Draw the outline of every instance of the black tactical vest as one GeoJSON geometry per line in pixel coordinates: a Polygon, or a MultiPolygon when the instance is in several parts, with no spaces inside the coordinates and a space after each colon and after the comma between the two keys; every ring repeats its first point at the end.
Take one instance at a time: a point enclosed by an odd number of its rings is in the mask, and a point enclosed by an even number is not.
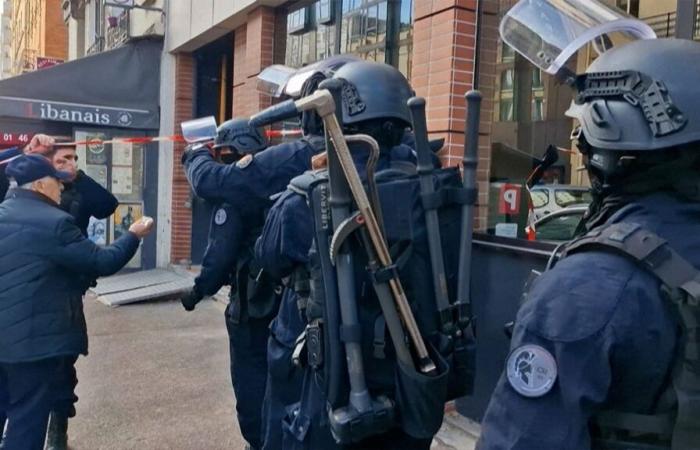
{"type": "Polygon", "coordinates": [[[636,450],[653,450],[668,449],[677,450],[700,449],[700,272],[668,245],[664,239],[634,223],[618,223],[597,228],[565,246],[561,257],[588,251],[606,251],[621,255],[633,261],[660,281],[663,297],[673,304],[677,311],[677,319],[682,331],[679,347],[673,369],[672,383],[660,398],[654,415],[635,414],[616,411],[603,411],[592,420],[593,448],[603,450],[621,449],[636,450]]]}

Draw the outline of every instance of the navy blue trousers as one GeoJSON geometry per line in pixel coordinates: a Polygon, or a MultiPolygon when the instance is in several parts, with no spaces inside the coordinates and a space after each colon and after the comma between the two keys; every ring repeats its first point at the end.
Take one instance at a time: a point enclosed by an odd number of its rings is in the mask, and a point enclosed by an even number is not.
{"type": "Polygon", "coordinates": [[[269,335],[269,325],[271,317],[259,319],[244,317],[237,321],[231,317],[230,308],[227,308],[226,321],[229,338],[231,379],[236,399],[236,406],[238,421],[243,437],[253,449],[261,449],[262,409],[267,373],[267,343],[269,335]]]}
{"type": "Polygon", "coordinates": [[[70,356],[62,357],[57,375],[54,381],[55,401],[52,410],[62,416],[70,418],[76,415],[75,404],[79,399],[75,394],[75,389],[78,382],[75,366],[78,356],[70,356]]]}
{"type": "Polygon", "coordinates": [[[49,415],[55,401],[55,394],[53,381],[60,370],[61,362],[59,358],[51,358],[33,362],[8,364],[0,362],[0,410],[4,410],[7,417],[7,426],[6,435],[3,441],[3,450],[43,450],[49,415]]]}

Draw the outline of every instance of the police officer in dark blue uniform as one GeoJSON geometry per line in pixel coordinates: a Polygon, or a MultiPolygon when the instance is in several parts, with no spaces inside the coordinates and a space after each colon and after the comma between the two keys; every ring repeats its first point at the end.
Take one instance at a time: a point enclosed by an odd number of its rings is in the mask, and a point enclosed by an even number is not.
{"type": "Polygon", "coordinates": [[[218,205],[213,213],[208,243],[200,275],[196,278],[193,290],[183,301],[185,308],[191,311],[204,296],[214,295],[225,283],[231,285],[230,302],[226,310],[226,321],[230,339],[231,375],[235,394],[239,424],[244,437],[252,449],[260,448],[260,410],[264,393],[267,368],[266,349],[269,334],[268,327],[278,305],[275,280],[259,267],[252,256],[252,247],[264,221],[265,212],[271,204],[270,196],[284,190],[290,179],[310,168],[311,157],[323,148],[321,139],[304,139],[263,149],[268,144],[259,130],[249,127],[247,119],[235,119],[221,125],[214,147],[215,150],[230,149],[230,154],[221,156],[228,165],[217,162],[207,146],[196,146],[187,150],[183,157],[186,174],[195,194],[218,205]]]}
{"type": "MultiPolygon", "coordinates": [[[[308,296],[309,280],[298,275],[309,262],[309,254],[314,236],[312,214],[303,195],[293,187],[281,196],[270,210],[263,232],[256,245],[256,255],[264,268],[279,277],[291,276],[293,281],[285,290],[279,312],[272,324],[268,360],[269,373],[267,394],[265,400],[265,449],[327,449],[338,448],[330,432],[325,394],[320,378],[311,367],[304,367],[302,388],[290,396],[286,384],[293,384],[300,370],[291,363],[296,339],[302,334],[307,324],[304,297],[308,296]]],[[[391,167],[393,163],[415,163],[415,153],[411,148],[401,144],[406,128],[410,126],[410,113],[405,103],[412,95],[412,89],[400,72],[388,65],[364,62],[350,62],[334,73],[334,78],[339,78],[355,88],[356,98],[344,97],[343,101],[359,101],[366,106],[361,112],[343,121],[344,132],[349,134],[362,133],[374,137],[380,146],[379,170],[391,167]]],[[[391,436],[380,436],[377,441],[360,443],[357,448],[429,448],[430,442],[416,442],[402,434],[393,432],[391,436]]],[[[368,153],[366,149],[359,149],[349,144],[360,175],[364,178],[368,153]]]]}
{"type": "Polygon", "coordinates": [[[686,40],[660,39],[633,42],[603,53],[575,83],[577,94],[567,114],[581,123],[576,137],[591,180],[594,200],[582,225],[582,236],[566,246],[563,258],[534,282],[517,316],[509,357],[484,418],[479,449],[700,449],[700,357],[697,351],[700,248],[700,88],[695,81],[700,70],[700,44],[686,40]]]}

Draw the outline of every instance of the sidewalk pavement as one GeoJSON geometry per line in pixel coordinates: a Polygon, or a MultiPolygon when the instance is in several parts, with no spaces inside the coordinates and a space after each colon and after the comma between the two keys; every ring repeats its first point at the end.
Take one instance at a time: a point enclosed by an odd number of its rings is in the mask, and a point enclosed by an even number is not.
{"type": "MultiPolygon", "coordinates": [[[[228,342],[223,313],[225,304],[209,300],[202,301],[192,313],[185,312],[177,301],[143,303],[112,308],[97,302],[92,295],[85,298],[85,310],[90,338],[90,356],[78,360],[78,393],[77,416],[70,421],[69,444],[72,450],[173,450],[208,449],[244,450],[244,444],[235,417],[235,401],[230,384],[228,342]]],[[[430,450],[473,450],[477,427],[454,411],[447,414],[442,428],[430,450]]]]}
{"type": "Polygon", "coordinates": [[[228,342],[222,305],[212,301],[202,301],[194,312],[187,314],[177,302],[146,303],[111,308],[97,302],[94,298],[85,297],[85,309],[90,338],[90,355],[86,358],[81,357],[78,364],[78,393],[77,416],[70,421],[69,444],[72,450],[112,450],[211,449],[244,450],[244,445],[235,417],[235,402],[230,382],[228,342]]]}

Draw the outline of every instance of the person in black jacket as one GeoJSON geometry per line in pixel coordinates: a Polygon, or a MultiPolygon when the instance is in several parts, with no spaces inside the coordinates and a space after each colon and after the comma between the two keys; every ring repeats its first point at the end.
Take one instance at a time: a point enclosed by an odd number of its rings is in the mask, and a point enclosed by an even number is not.
{"type": "Polygon", "coordinates": [[[116,197],[93,179],[77,168],[78,157],[74,146],[62,146],[59,142],[54,148],[52,159],[53,166],[58,170],[67,172],[71,174],[71,179],[64,183],[64,190],[61,196],[60,207],[76,219],[76,224],[80,229],[83,235],[87,237],[87,230],[91,216],[97,219],[106,219],[114,213],[119,203],[116,197]]]}
{"type": "Polygon", "coordinates": [[[0,206],[0,290],[0,359],[0,407],[7,412],[8,420],[6,437],[3,442],[5,450],[39,450],[43,448],[49,413],[54,404],[55,386],[53,381],[64,357],[87,353],[87,333],[82,302],[84,284],[81,280],[85,277],[95,278],[116,273],[132,258],[138,248],[140,239],[149,233],[153,224],[152,219],[144,219],[134,224],[126,234],[107,247],[99,247],[83,236],[73,217],[59,208],[61,185],[60,180],[69,180],[70,174],[56,171],[46,158],[40,155],[23,155],[8,164],[6,174],[17,182],[18,187],[10,190],[5,201],[0,206]]]}
{"type": "MultiPolygon", "coordinates": [[[[64,187],[61,197],[60,208],[74,217],[75,221],[83,236],[87,237],[87,230],[91,216],[97,219],[105,219],[113,214],[119,203],[115,196],[81,170],[77,169],[78,158],[75,146],[68,146],[57,143],[50,151],[51,161],[55,169],[70,174],[71,178],[63,183],[64,187]]],[[[75,416],[76,412],[74,404],[79,400],[74,390],[78,382],[75,366],[77,355],[64,358],[60,375],[55,380],[57,387],[56,405],[52,411],[49,426],[46,450],[67,450],[67,439],[68,419],[75,416]]],[[[85,288],[95,284],[93,279],[86,279],[85,288]]]]}

